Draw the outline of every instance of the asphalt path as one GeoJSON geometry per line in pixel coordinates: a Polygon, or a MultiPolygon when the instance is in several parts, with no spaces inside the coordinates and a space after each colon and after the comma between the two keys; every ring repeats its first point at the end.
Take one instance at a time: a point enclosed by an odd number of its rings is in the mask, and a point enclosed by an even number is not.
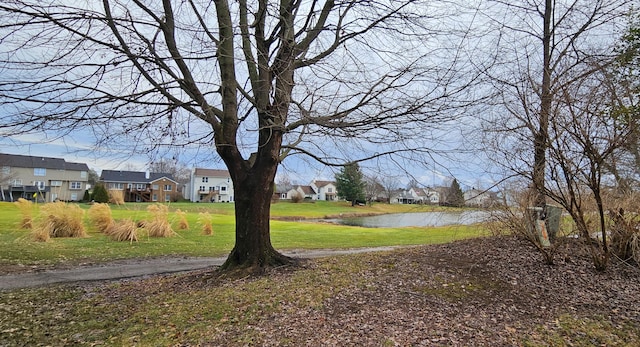
{"type": "MultiPolygon", "coordinates": [[[[222,265],[227,257],[214,258],[204,257],[167,257],[165,258],[120,260],[115,262],[89,266],[80,266],[69,269],[57,269],[39,272],[16,273],[0,276],[0,291],[4,291],[45,286],[54,284],[93,281],[115,280],[148,276],[161,274],[182,272],[198,270],[210,267],[216,267],[222,265]]],[[[295,258],[314,258],[379,251],[390,251],[398,247],[376,247],[374,248],[364,248],[337,250],[305,250],[285,251],[284,254],[295,258]]]]}

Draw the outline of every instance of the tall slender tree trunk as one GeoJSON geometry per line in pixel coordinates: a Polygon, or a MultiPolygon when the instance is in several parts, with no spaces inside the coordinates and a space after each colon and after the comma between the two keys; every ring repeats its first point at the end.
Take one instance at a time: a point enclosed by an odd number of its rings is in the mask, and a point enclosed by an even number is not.
{"type": "Polygon", "coordinates": [[[543,72],[541,90],[541,99],[538,130],[534,137],[534,165],[532,175],[533,186],[535,193],[535,198],[534,202],[535,206],[542,207],[546,207],[545,179],[546,159],[546,153],[548,145],[548,129],[552,103],[551,84],[551,48],[552,32],[553,6],[553,0],[546,0],[543,22],[543,72]]]}

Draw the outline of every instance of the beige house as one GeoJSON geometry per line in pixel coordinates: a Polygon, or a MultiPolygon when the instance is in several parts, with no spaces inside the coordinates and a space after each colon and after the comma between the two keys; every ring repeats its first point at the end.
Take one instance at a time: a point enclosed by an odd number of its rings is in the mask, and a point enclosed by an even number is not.
{"type": "Polygon", "coordinates": [[[310,185],[317,194],[316,200],[321,200],[332,201],[337,200],[337,194],[336,183],[332,181],[326,181],[314,180],[310,185]]]}
{"type": "Polygon", "coordinates": [[[68,201],[78,201],[82,199],[88,183],[88,166],[83,163],[72,163],[60,158],[4,154],[0,154],[0,201],[14,201],[21,198],[43,202],[52,202],[57,200],[68,201]]]}
{"type": "Polygon", "coordinates": [[[103,170],[101,174],[100,180],[108,191],[121,191],[125,202],[168,202],[175,201],[179,196],[177,188],[178,184],[170,174],[162,173],[138,172],[132,171],[103,170]]]}

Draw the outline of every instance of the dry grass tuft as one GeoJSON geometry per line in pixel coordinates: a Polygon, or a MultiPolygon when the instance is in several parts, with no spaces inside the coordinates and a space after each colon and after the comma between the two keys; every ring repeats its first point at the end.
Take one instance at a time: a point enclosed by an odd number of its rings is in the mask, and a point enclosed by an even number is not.
{"type": "Polygon", "coordinates": [[[109,234],[112,239],[116,241],[127,241],[131,242],[138,241],[137,226],[136,222],[132,220],[128,219],[129,220],[120,220],[114,223],[109,234]]]}
{"type": "Polygon", "coordinates": [[[168,219],[168,207],[164,205],[159,204],[155,204],[147,207],[147,211],[152,214],[152,220],[146,222],[144,227],[147,231],[150,237],[167,237],[174,236],[175,234],[168,219]]]}
{"type": "Polygon", "coordinates": [[[116,189],[110,189],[109,191],[108,189],[109,198],[109,202],[116,205],[122,205],[125,203],[124,200],[124,191],[116,189]]]}
{"type": "Polygon", "coordinates": [[[198,219],[203,228],[203,235],[212,235],[213,233],[212,222],[213,224],[213,217],[207,212],[201,212],[203,213],[199,213],[199,217],[198,219]]]}
{"type": "Polygon", "coordinates": [[[108,204],[99,203],[95,203],[88,211],[89,218],[91,222],[95,225],[98,231],[102,232],[108,235],[112,232],[112,228],[114,227],[114,221],[112,217],[112,213],[110,208],[108,204]]]}
{"type": "Polygon", "coordinates": [[[189,229],[189,224],[186,218],[186,212],[182,211],[179,208],[175,213],[178,218],[178,229],[181,230],[185,230],[189,229]]]}
{"type": "Polygon", "coordinates": [[[34,229],[34,238],[42,238],[45,233],[52,237],[85,237],[86,233],[83,222],[84,211],[76,204],[67,204],[63,202],[55,202],[42,205],[40,209],[41,217],[34,229]]]}
{"type": "Polygon", "coordinates": [[[19,198],[15,203],[19,210],[22,216],[21,228],[26,229],[31,229],[33,225],[33,219],[32,215],[33,211],[33,203],[30,201],[23,198],[19,198]]]}

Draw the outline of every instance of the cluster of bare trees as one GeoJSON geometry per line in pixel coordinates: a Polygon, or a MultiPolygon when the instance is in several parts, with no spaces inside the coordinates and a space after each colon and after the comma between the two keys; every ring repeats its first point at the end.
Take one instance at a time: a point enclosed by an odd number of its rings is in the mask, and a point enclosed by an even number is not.
{"type": "Polygon", "coordinates": [[[634,155],[628,140],[633,127],[623,125],[624,118],[611,117],[613,109],[632,102],[611,70],[616,53],[612,45],[632,1],[539,0],[468,2],[321,0],[248,1],[160,0],[47,1],[8,0],[0,4],[0,104],[2,137],[45,131],[54,138],[76,133],[89,134],[100,146],[124,145],[128,151],[151,151],[168,146],[200,146],[214,149],[227,167],[236,187],[236,243],[225,266],[258,268],[290,262],[270,245],[269,210],[277,169],[287,157],[304,155],[328,166],[384,157],[395,163],[430,162],[439,151],[431,140],[451,135],[447,127],[482,104],[486,128],[495,136],[486,138],[495,157],[510,173],[529,178],[536,193],[534,204],[544,207],[549,198],[564,206],[580,225],[580,203],[585,187],[596,200],[605,173],[621,173],[617,154],[624,150],[634,155]]]}

